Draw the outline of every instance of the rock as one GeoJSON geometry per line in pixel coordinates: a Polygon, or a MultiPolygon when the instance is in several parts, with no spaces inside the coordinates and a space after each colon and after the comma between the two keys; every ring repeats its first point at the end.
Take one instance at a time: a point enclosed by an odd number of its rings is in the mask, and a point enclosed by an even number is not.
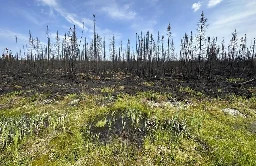
{"type": "Polygon", "coordinates": [[[74,100],[69,103],[69,105],[74,106],[78,105],[78,104],[80,101],[80,99],[76,99],[74,100]]]}
{"type": "Polygon", "coordinates": [[[1,104],[0,105],[0,109],[2,109],[6,107],[5,105],[1,104]]]}
{"type": "Polygon", "coordinates": [[[223,111],[226,115],[227,114],[234,116],[238,116],[245,117],[245,115],[243,115],[243,114],[239,112],[239,110],[228,108],[224,108],[226,109],[222,109],[222,113],[223,111]]]}
{"type": "Polygon", "coordinates": [[[46,99],[42,101],[42,104],[46,105],[44,104],[49,104],[53,103],[54,100],[50,99],[46,99]]]}
{"type": "Polygon", "coordinates": [[[250,124],[249,128],[250,132],[255,133],[256,135],[256,121],[254,121],[254,122],[250,124]]]}
{"type": "Polygon", "coordinates": [[[152,108],[157,108],[161,106],[161,104],[157,102],[152,101],[148,101],[147,104],[152,108]]]}
{"type": "Polygon", "coordinates": [[[187,103],[189,104],[183,104],[182,102],[174,101],[161,102],[147,101],[147,104],[152,108],[161,108],[172,107],[176,108],[181,109],[185,108],[191,104],[187,103]]]}

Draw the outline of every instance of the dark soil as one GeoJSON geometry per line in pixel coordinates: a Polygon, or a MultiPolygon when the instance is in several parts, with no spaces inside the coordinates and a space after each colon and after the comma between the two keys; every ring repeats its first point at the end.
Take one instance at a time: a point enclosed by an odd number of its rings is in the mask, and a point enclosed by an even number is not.
{"type": "Polygon", "coordinates": [[[74,75],[62,74],[56,74],[58,73],[50,74],[38,75],[27,73],[17,74],[0,75],[0,95],[15,91],[19,91],[21,90],[27,94],[36,92],[40,93],[44,93],[55,96],[56,95],[63,95],[75,93],[77,94],[85,92],[95,94],[101,93],[101,89],[105,87],[110,87],[116,90],[112,94],[114,97],[120,93],[135,94],[138,92],[143,92],[150,91],[162,93],[170,93],[179,100],[184,100],[185,97],[203,97],[196,93],[190,93],[185,91],[181,91],[179,87],[188,87],[196,92],[201,92],[204,96],[211,97],[217,97],[224,98],[228,95],[232,94],[249,98],[256,94],[248,89],[252,88],[255,89],[256,85],[256,78],[243,78],[241,82],[229,81],[224,77],[217,77],[211,80],[203,79],[189,79],[185,80],[180,77],[171,77],[159,78],[145,79],[137,76],[127,75],[121,73],[111,74],[104,74],[104,76],[96,76],[92,74],[86,74],[82,73],[74,75]]]}
{"type": "MultiPolygon", "coordinates": [[[[105,144],[109,142],[114,138],[122,138],[122,140],[127,140],[131,143],[138,146],[138,147],[142,146],[144,142],[144,138],[148,135],[153,133],[160,129],[161,130],[165,130],[172,133],[172,135],[177,136],[183,132],[184,134],[186,129],[184,123],[177,121],[179,120],[173,119],[163,120],[149,119],[148,115],[135,110],[117,110],[107,113],[109,114],[97,116],[89,121],[85,128],[82,128],[84,139],[93,138],[94,141],[99,141],[105,144]],[[101,126],[97,126],[98,121],[102,122],[102,121],[106,122],[101,126]]],[[[154,141],[155,139],[150,140],[154,141]]]]}

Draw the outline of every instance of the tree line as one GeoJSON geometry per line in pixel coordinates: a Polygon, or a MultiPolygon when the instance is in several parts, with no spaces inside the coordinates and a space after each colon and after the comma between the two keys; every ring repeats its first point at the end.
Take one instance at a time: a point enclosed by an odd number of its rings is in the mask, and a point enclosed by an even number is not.
{"type": "Polygon", "coordinates": [[[93,38],[90,42],[87,37],[84,37],[84,31],[82,31],[81,36],[78,38],[76,26],[71,27],[68,32],[61,36],[57,30],[54,41],[51,39],[48,25],[46,30],[47,38],[47,45],[42,44],[37,37],[33,37],[29,30],[29,43],[23,46],[21,50],[14,54],[9,50],[5,49],[0,60],[0,69],[2,73],[21,73],[28,72],[37,74],[41,74],[47,72],[58,72],[73,75],[77,73],[86,73],[91,72],[95,74],[103,75],[107,72],[121,72],[134,74],[146,78],[156,78],[178,76],[185,78],[206,78],[211,79],[218,75],[233,76],[239,75],[248,76],[255,75],[256,71],[255,50],[255,37],[252,44],[248,45],[246,33],[243,37],[239,38],[236,29],[232,34],[232,38],[226,47],[224,38],[221,40],[221,44],[218,44],[218,38],[206,36],[207,26],[208,28],[207,19],[202,11],[199,21],[197,24],[197,30],[195,36],[192,31],[189,33],[185,33],[180,42],[180,51],[175,50],[170,23],[167,27],[166,34],[162,35],[158,32],[156,37],[148,31],[144,35],[143,32],[136,33],[135,50],[131,50],[131,42],[129,38],[124,45],[122,41],[118,46],[114,35],[111,37],[108,48],[106,45],[106,40],[97,33],[95,28],[96,24],[95,15],[93,15],[94,19],[94,27],[93,38]]]}

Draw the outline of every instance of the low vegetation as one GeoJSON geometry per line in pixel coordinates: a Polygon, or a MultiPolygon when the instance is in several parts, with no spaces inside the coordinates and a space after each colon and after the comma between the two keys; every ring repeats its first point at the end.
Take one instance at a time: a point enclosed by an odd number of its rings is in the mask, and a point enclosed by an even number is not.
{"type": "MultiPolygon", "coordinates": [[[[5,165],[102,165],[181,165],[255,165],[256,157],[256,128],[256,95],[249,99],[239,96],[231,95],[226,99],[195,96],[183,101],[178,101],[171,94],[148,91],[130,95],[126,93],[121,93],[116,96],[112,96],[113,90],[104,87],[99,94],[82,93],[59,96],[49,96],[48,94],[36,93],[32,95],[24,91],[18,91],[6,94],[1,96],[0,105],[1,109],[0,116],[0,135],[1,139],[0,146],[1,151],[0,156],[1,163],[5,165]],[[222,110],[229,108],[239,111],[240,115],[232,115],[222,110]]],[[[188,88],[181,88],[179,90],[194,94],[197,92],[188,88]]]]}

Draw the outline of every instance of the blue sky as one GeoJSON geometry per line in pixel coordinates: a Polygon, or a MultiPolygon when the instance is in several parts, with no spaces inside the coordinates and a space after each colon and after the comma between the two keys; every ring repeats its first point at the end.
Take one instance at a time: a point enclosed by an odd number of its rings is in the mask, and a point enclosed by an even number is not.
{"type": "Polygon", "coordinates": [[[156,35],[159,30],[161,34],[166,34],[166,28],[170,22],[171,29],[177,53],[180,49],[179,45],[180,41],[185,32],[190,33],[191,30],[196,35],[197,23],[203,10],[206,16],[209,26],[206,34],[212,37],[217,35],[219,44],[224,36],[227,45],[231,38],[231,34],[236,27],[239,37],[242,37],[246,32],[249,45],[255,36],[256,38],[256,1],[250,0],[155,0],[9,0],[1,3],[1,8],[0,13],[1,17],[0,28],[0,49],[8,48],[14,51],[21,49],[23,45],[28,43],[29,29],[34,37],[38,37],[43,44],[47,41],[46,32],[46,27],[49,26],[49,33],[53,40],[57,30],[61,36],[68,32],[69,28],[75,24],[77,27],[78,36],[81,36],[81,32],[83,28],[82,22],[84,22],[84,35],[91,41],[93,30],[93,14],[96,14],[96,29],[100,36],[105,37],[107,42],[114,33],[117,40],[117,46],[122,40],[125,46],[128,38],[135,43],[135,33],[143,31],[144,35],[148,31],[154,34],[155,39],[157,39],[156,35]],[[17,44],[14,36],[17,36],[17,44]]]}

